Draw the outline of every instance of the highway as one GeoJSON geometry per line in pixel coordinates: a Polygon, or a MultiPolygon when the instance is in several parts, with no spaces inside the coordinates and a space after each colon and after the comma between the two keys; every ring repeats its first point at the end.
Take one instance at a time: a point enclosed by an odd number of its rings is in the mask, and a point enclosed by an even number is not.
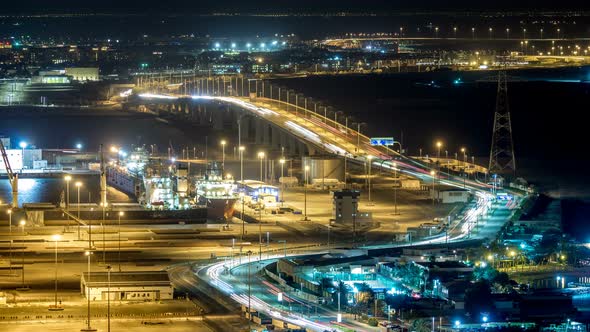
{"type": "MultiPolygon", "coordinates": [[[[460,242],[471,238],[473,229],[478,223],[480,218],[487,214],[494,200],[490,185],[445,174],[436,167],[400,154],[388,148],[371,146],[369,138],[356,131],[303,108],[280,101],[263,98],[250,99],[242,97],[220,96],[181,96],[145,93],[140,98],[172,100],[183,98],[190,98],[194,100],[209,100],[234,105],[285,129],[303,141],[318,147],[327,152],[347,158],[350,162],[358,164],[370,163],[375,167],[381,167],[417,178],[426,183],[435,182],[445,185],[468,189],[475,195],[475,200],[459,221],[449,225],[447,232],[431,238],[413,242],[412,245],[460,242]]],[[[223,262],[199,268],[197,276],[239,303],[248,305],[248,296],[246,279],[254,279],[255,288],[250,299],[252,307],[271,316],[278,317],[297,325],[316,331],[337,328],[327,319],[314,319],[284,309],[276,300],[277,290],[259,281],[256,273],[260,268],[260,264],[232,262],[231,275],[223,262]],[[251,269],[249,278],[244,278],[248,264],[256,267],[251,269]]],[[[520,198],[515,196],[515,201],[502,207],[512,212],[518,205],[520,198]]],[[[323,312],[329,317],[335,318],[336,312],[323,312]]],[[[389,244],[384,246],[377,245],[372,247],[393,247],[389,244]]],[[[498,224],[501,226],[507,219],[498,224]]],[[[297,302],[297,298],[289,300],[297,302]]],[[[511,217],[511,212],[505,215],[511,217]]],[[[272,262],[272,257],[267,262],[272,262]]]]}

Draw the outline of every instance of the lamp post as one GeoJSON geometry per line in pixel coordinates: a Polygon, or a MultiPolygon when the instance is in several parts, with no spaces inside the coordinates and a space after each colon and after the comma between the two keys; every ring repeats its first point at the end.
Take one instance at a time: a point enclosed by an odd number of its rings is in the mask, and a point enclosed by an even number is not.
{"type": "MultiPolygon", "coordinates": [[[[25,270],[24,266],[25,260],[25,252],[23,248],[22,253],[22,264],[21,283],[21,289],[27,289],[29,288],[25,286],[25,270]]],[[[26,222],[23,218],[23,220],[20,220],[19,224],[21,227],[23,237],[25,234],[25,228],[26,222]]]]}
{"type": "Polygon", "coordinates": [[[281,167],[281,181],[280,179],[281,185],[281,206],[283,205],[284,199],[284,178],[283,180],[284,174],[284,165],[286,161],[283,157],[279,160],[281,167]]]}
{"type": "Polygon", "coordinates": [[[240,164],[240,179],[242,186],[244,185],[243,182],[244,181],[243,176],[243,153],[245,149],[245,147],[243,146],[239,146],[239,150],[240,164]]]}
{"type": "Polygon", "coordinates": [[[8,209],[7,212],[7,213],[9,217],[9,237],[10,241],[9,254],[9,269],[11,275],[12,273],[12,241],[13,243],[12,234],[12,225],[11,227],[12,221],[12,209],[8,209]]]}
{"type": "Polygon", "coordinates": [[[307,214],[307,194],[308,176],[309,166],[306,165],[304,168],[304,219],[302,220],[307,221],[308,221],[307,214]]]}
{"type": "Polygon", "coordinates": [[[248,304],[248,317],[249,331],[251,331],[251,286],[250,267],[250,256],[251,258],[252,251],[249,250],[247,253],[248,257],[248,304]]]}
{"type": "Polygon", "coordinates": [[[368,177],[367,175],[368,183],[368,201],[370,205],[371,203],[371,175],[372,161],[373,157],[372,155],[368,155],[367,157],[368,165],[368,177]]]}
{"type": "MultiPolygon", "coordinates": [[[[440,155],[442,144],[443,143],[439,141],[436,143],[437,149],[437,157],[438,161],[440,159],[440,155]]],[[[439,162],[440,164],[440,161],[439,162]]]]}
{"type": "Polygon", "coordinates": [[[222,149],[222,167],[223,171],[224,169],[225,163],[224,165],[225,159],[225,147],[227,142],[225,140],[221,140],[220,145],[221,143],[222,149]]]}
{"type": "Polygon", "coordinates": [[[110,320],[111,316],[110,311],[110,297],[111,299],[110,292],[110,276],[112,268],[110,265],[106,267],[107,271],[107,332],[110,332],[110,320]]]}
{"type": "Polygon", "coordinates": [[[64,180],[65,180],[67,185],[66,188],[66,210],[70,209],[69,208],[69,202],[70,202],[69,198],[69,194],[70,182],[72,178],[70,175],[66,175],[65,177],[64,175],[64,180]]]}
{"type": "Polygon", "coordinates": [[[258,221],[259,227],[259,263],[261,260],[262,242],[262,226],[261,228],[262,222],[263,210],[263,206],[261,205],[259,209],[259,223],[258,221]]]}
{"type": "Polygon", "coordinates": [[[85,279],[86,283],[86,287],[87,305],[87,325],[86,327],[81,329],[81,331],[86,332],[95,331],[97,330],[93,328],[92,329],[90,321],[91,323],[90,296],[90,290],[88,285],[90,281],[91,267],[91,256],[93,252],[89,250],[85,252],[85,256],[87,256],[87,278],[85,279]]]}
{"type": "Polygon", "coordinates": [[[105,210],[108,204],[109,203],[103,202],[100,203],[100,204],[102,208],[102,224],[101,222],[102,236],[103,247],[102,254],[102,263],[106,265],[106,253],[105,228],[106,224],[105,217],[106,212],[105,210]]]}
{"type": "Polygon", "coordinates": [[[74,182],[77,189],[77,215],[78,221],[77,219],[78,229],[78,240],[80,240],[80,188],[82,185],[83,184],[80,181],[74,182]]]}
{"type": "Polygon", "coordinates": [[[124,212],[123,211],[119,211],[118,216],[118,271],[121,272],[121,218],[124,214],[124,212]]]}
{"type": "Polygon", "coordinates": [[[432,178],[432,204],[434,207],[435,199],[434,194],[435,194],[434,190],[435,186],[435,177],[436,173],[433,169],[430,173],[430,174],[432,178]]]}
{"type": "Polygon", "coordinates": [[[394,177],[396,181],[396,184],[394,188],[394,215],[396,215],[398,214],[397,203],[397,186],[398,182],[397,175],[397,163],[394,162],[393,165],[394,173],[394,177]]]}
{"type": "Polygon", "coordinates": [[[58,243],[61,239],[60,235],[57,234],[52,236],[52,239],[55,243],[55,266],[54,287],[54,305],[49,307],[49,310],[54,311],[63,310],[62,306],[58,306],[57,294],[58,286],[58,243]]]}
{"type": "Polygon", "coordinates": [[[260,181],[263,182],[263,162],[265,155],[265,153],[261,151],[261,152],[258,153],[258,157],[260,160],[260,181]]]}

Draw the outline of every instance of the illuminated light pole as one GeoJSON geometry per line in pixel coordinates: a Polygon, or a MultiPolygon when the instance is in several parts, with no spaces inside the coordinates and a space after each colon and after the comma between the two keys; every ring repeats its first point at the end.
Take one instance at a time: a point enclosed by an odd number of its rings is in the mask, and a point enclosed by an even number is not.
{"type": "Polygon", "coordinates": [[[225,140],[221,140],[220,144],[222,145],[222,170],[226,169],[224,168],[225,164],[225,147],[227,142],[225,140]]]}
{"type": "Polygon", "coordinates": [[[367,157],[368,165],[368,173],[367,177],[368,181],[368,203],[371,204],[371,175],[372,161],[373,157],[372,155],[368,155],[367,157]]]}
{"type": "Polygon", "coordinates": [[[283,205],[284,199],[284,165],[286,161],[283,157],[279,160],[281,167],[281,206],[283,205]]]}
{"type": "Polygon", "coordinates": [[[437,159],[440,159],[440,155],[441,151],[442,143],[441,141],[437,141],[436,143],[437,149],[437,159]]]}
{"type": "Polygon", "coordinates": [[[458,37],[457,36],[457,27],[455,27],[457,26],[453,27],[454,38],[458,37]]]}
{"type": "Polygon", "coordinates": [[[19,144],[20,148],[21,146],[22,154],[22,168],[26,167],[25,166],[25,148],[27,147],[27,143],[23,141],[22,140],[19,144]]]}
{"type": "Polygon", "coordinates": [[[124,214],[124,212],[123,211],[119,211],[118,216],[118,271],[121,272],[121,218],[124,214]]]}
{"type": "Polygon", "coordinates": [[[239,195],[241,202],[242,207],[241,210],[240,214],[240,218],[242,221],[242,229],[241,240],[243,241],[245,233],[245,229],[244,212],[244,204],[245,206],[244,197],[244,193],[240,191],[239,195]]]}
{"type": "Polygon", "coordinates": [[[261,151],[261,152],[258,153],[258,156],[260,160],[260,181],[263,182],[263,162],[265,155],[265,153],[261,151]]]}
{"type": "Polygon", "coordinates": [[[251,323],[252,319],[251,314],[251,285],[250,266],[250,258],[252,253],[253,252],[249,250],[247,253],[248,257],[248,283],[248,317],[249,331],[251,331],[251,323]]]}
{"type": "Polygon", "coordinates": [[[475,39],[475,27],[472,27],[471,29],[472,35],[472,39],[475,39]]]}
{"type": "Polygon", "coordinates": [[[434,207],[435,200],[434,193],[435,183],[435,179],[436,173],[433,169],[430,173],[430,174],[432,178],[432,204],[434,207]]]}
{"type": "Polygon", "coordinates": [[[466,174],[467,161],[466,148],[462,147],[461,150],[461,151],[463,154],[463,178],[464,190],[466,186],[466,182],[465,178],[466,174]]]}
{"type": "Polygon", "coordinates": [[[54,287],[54,305],[49,307],[50,312],[51,311],[59,311],[64,309],[60,306],[58,306],[57,294],[58,286],[58,243],[61,239],[60,235],[57,234],[52,236],[52,239],[55,243],[55,266],[54,287]]]}
{"type": "Polygon", "coordinates": [[[110,320],[111,316],[110,311],[110,276],[112,268],[110,265],[106,267],[107,271],[107,332],[110,332],[111,329],[109,328],[111,327],[110,320]]]}
{"type": "Polygon", "coordinates": [[[394,215],[396,215],[398,214],[397,203],[397,185],[398,181],[397,176],[397,163],[394,162],[392,166],[393,166],[394,172],[394,177],[396,181],[396,184],[394,188],[394,215]]]}
{"type": "Polygon", "coordinates": [[[491,26],[489,29],[489,38],[492,39],[493,28],[491,26]]]}
{"type": "Polygon", "coordinates": [[[510,34],[510,29],[508,28],[506,28],[506,38],[509,39],[510,37],[509,38],[510,34]]]}
{"type": "Polygon", "coordinates": [[[304,219],[302,220],[306,221],[310,220],[307,217],[307,192],[308,178],[309,166],[306,165],[304,168],[304,219]]]}
{"type": "Polygon", "coordinates": [[[8,209],[7,212],[7,213],[9,217],[9,236],[10,240],[9,255],[9,269],[11,276],[12,274],[12,241],[13,243],[12,234],[12,209],[8,209]]]}
{"type": "Polygon", "coordinates": [[[244,185],[243,182],[244,181],[243,176],[243,153],[245,149],[244,145],[239,147],[240,166],[240,179],[242,186],[244,185]]]}
{"type": "Polygon", "coordinates": [[[69,194],[70,182],[72,179],[73,178],[69,175],[65,175],[67,176],[64,176],[64,180],[65,180],[67,185],[66,188],[66,210],[70,209],[69,208],[69,202],[70,202],[69,198],[69,194]]]}
{"type": "Polygon", "coordinates": [[[83,184],[79,181],[78,180],[75,184],[75,185],[77,189],[77,214],[78,222],[77,220],[78,228],[78,240],[80,240],[80,188],[82,185],[83,184]]]}
{"type": "Polygon", "coordinates": [[[92,251],[86,251],[84,256],[87,256],[87,272],[86,285],[87,307],[87,324],[86,328],[82,328],[81,331],[84,332],[96,331],[96,329],[92,328],[91,325],[91,319],[90,298],[90,290],[88,286],[89,281],[90,283],[91,265],[91,257],[93,253],[92,251]]]}
{"type": "MultiPolygon", "coordinates": [[[[23,290],[27,290],[30,288],[25,286],[25,266],[24,268],[25,260],[25,252],[23,248],[22,253],[22,263],[21,284],[21,288],[19,288],[23,290]]],[[[26,222],[23,218],[23,220],[20,220],[19,224],[21,227],[22,234],[24,237],[25,233],[25,228],[26,222]]]]}

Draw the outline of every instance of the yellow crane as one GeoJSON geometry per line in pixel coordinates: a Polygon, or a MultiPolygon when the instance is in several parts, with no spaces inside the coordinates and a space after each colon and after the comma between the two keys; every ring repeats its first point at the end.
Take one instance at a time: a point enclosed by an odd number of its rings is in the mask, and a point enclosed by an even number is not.
{"type": "Polygon", "coordinates": [[[18,208],[18,174],[14,173],[12,169],[7,155],[6,150],[1,140],[0,141],[0,153],[2,157],[6,170],[8,177],[12,190],[12,208],[18,208]]]}

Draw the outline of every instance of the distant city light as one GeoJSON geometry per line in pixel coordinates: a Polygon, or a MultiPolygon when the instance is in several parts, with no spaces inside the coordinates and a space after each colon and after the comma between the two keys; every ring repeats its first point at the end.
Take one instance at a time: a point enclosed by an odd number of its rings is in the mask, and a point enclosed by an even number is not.
{"type": "Polygon", "coordinates": [[[215,48],[220,48],[220,43],[215,43],[215,48]]]}
{"type": "Polygon", "coordinates": [[[261,48],[265,48],[266,46],[266,44],[265,43],[261,43],[260,46],[261,48]]]}
{"type": "Polygon", "coordinates": [[[25,141],[21,141],[19,144],[19,146],[23,149],[25,149],[27,147],[27,143],[25,141]]]}
{"type": "Polygon", "coordinates": [[[76,146],[76,147],[78,150],[82,149],[82,144],[81,143],[77,143],[76,146]]]}
{"type": "Polygon", "coordinates": [[[248,48],[250,48],[252,46],[251,43],[247,43],[246,46],[248,48]]]}
{"type": "Polygon", "coordinates": [[[235,48],[236,46],[235,42],[234,44],[233,42],[231,45],[231,48],[235,48]]]}

